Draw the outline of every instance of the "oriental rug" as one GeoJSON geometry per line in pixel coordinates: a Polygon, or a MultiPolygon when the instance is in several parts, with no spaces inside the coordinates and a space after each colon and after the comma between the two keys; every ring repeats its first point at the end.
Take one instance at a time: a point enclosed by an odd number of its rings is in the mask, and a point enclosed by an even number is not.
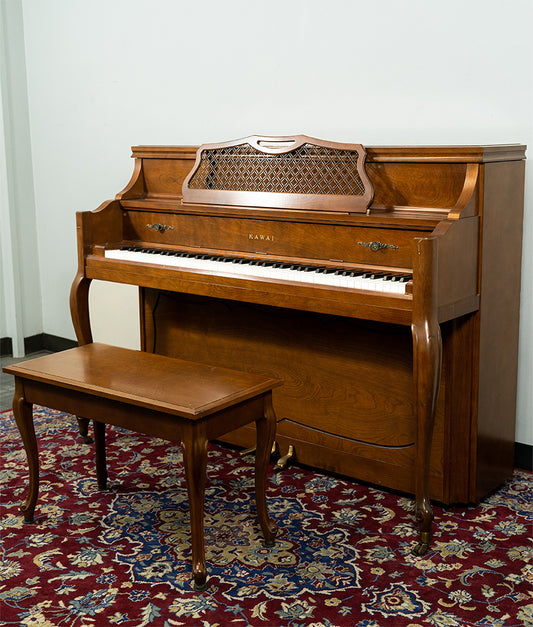
{"type": "Polygon", "coordinates": [[[209,587],[202,594],[192,591],[187,493],[183,477],[180,447],[119,429],[108,428],[108,465],[111,489],[106,492],[97,491],[92,447],[79,441],[74,416],[37,407],[34,412],[41,459],[41,484],[34,525],[24,525],[18,510],[28,485],[26,460],[11,411],[0,413],[2,451],[1,500],[0,622],[4,625],[58,627],[123,625],[127,627],[157,626],[368,627],[506,627],[533,626],[531,539],[533,475],[517,470],[509,482],[477,506],[435,508],[434,536],[428,554],[414,558],[409,552],[417,537],[411,498],[295,466],[270,474],[267,492],[270,513],[282,530],[274,547],[265,549],[254,513],[253,457],[241,457],[236,449],[210,444],[205,519],[209,587]]]}

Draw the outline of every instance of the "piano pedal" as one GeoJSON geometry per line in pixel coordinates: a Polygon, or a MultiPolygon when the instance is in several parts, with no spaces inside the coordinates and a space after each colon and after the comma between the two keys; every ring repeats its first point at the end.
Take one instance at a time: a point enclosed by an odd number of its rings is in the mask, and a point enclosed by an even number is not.
{"type": "MultiPolygon", "coordinates": [[[[276,441],[274,441],[272,445],[271,452],[271,457],[278,457],[279,455],[279,447],[276,441]]],[[[239,455],[243,457],[256,452],[256,446],[250,448],[242,450],[239,455]]]]}
{"type": "Polygon", "coordinates": [[[289,445],[287,454],[279,458],[274,468],[275,471],[280,471],[286,468],[289,461],[293,458],[294,454],[294,445],[289,445]]]}

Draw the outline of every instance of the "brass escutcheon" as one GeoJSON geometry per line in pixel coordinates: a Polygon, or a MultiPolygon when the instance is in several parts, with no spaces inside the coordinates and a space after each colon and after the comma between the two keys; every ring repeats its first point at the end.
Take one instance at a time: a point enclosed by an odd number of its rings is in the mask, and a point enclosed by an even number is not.
{"type": "Polygon", "coordinates": [[[374,252],[384,249],[396,249],[399,247],[396,245],[388,244],[377,241],[373,241],[371,242],[358,242],[359,245],[370,248],[374,252]]]}
{"type": "Polygon", "coordinates": [[[154,224],[146,224],[147,228],[150,228],[158,232],[162,233],[166,231],[167,230],[173,230],[173,227],[169,225],[165,225],[158,223],[154,224]]]}

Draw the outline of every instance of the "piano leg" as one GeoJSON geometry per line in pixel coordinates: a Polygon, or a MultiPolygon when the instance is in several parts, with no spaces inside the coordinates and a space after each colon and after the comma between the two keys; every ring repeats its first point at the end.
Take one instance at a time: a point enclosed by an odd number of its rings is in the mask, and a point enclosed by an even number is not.
{"type": "Polygon", "coordinates": [[[428,549],[430,543],[433,512],[429,498],[429,479],[431,446],[442,364],[442,343],[440,327],[437,317],[437,298],[436,294],[437,276],[437,240],[430,238],[418,239],[417,243],[419,262],[419,277],[423,277],[419,284],[419,293],[414,294],[412,334],[413,338],[414,400],[414,408],[416,424],[415,479],[415,514],[419,529],[419,541],[411,553],[422,556],[428,549]]]}
{"type": "MultiPolygon", "coordinates": [[[[78,272],[72,284],[70,294],[70,304],[71,316],[79,346],[93,342],[89,314],[89,303],[88,298],[91,279],[87,279],[84,275],[78,272]]],[[[88,433],[89,427],[89,419],[80,417],[77,417],[79,432],[84,443],[92,443],[93,441],[88,433]]]]}
{"type": "Polygon", "coordinates": [[[427,551],[430,542],[433,513],[429,498],[429,478],[430,456],[434,421],[441,369],[441,355],[442,351],[440,329],[438,323],[434,325],[427,325],[423,332],[413,330],[414,354],[414,370],[416,397],[415,411],[417,424],[415,471],[416,519],[418,523],[420,535],[418,544],[413,550],[413,554],[422,555],[427,551]]]}

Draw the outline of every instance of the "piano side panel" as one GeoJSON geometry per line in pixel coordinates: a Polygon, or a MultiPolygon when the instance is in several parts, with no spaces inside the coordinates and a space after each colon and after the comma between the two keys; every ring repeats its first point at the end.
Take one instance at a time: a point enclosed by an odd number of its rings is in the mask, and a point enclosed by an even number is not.
{"type": "Polygon", "coordinates": [[[524,161],[485,164],[482,224],[483,233],[481,255],[482,270],[481,277],[481,298],[479,326],[479,389],[477,439],[477,498],[495,488],[511,475],[513,469],[516,413],[516,396],[521,275],[522,222],[524,198],[524,161]]]}
{"type": "Polygon", "coordinates": [[[442,379],[446,396],[443,438],[443,503],[463,503],[476,501],[476,428],[478,360],[477,349],[479,329],[479,311],[460,317],[441,325],[443,340],[443,370],[442,379]]]}

